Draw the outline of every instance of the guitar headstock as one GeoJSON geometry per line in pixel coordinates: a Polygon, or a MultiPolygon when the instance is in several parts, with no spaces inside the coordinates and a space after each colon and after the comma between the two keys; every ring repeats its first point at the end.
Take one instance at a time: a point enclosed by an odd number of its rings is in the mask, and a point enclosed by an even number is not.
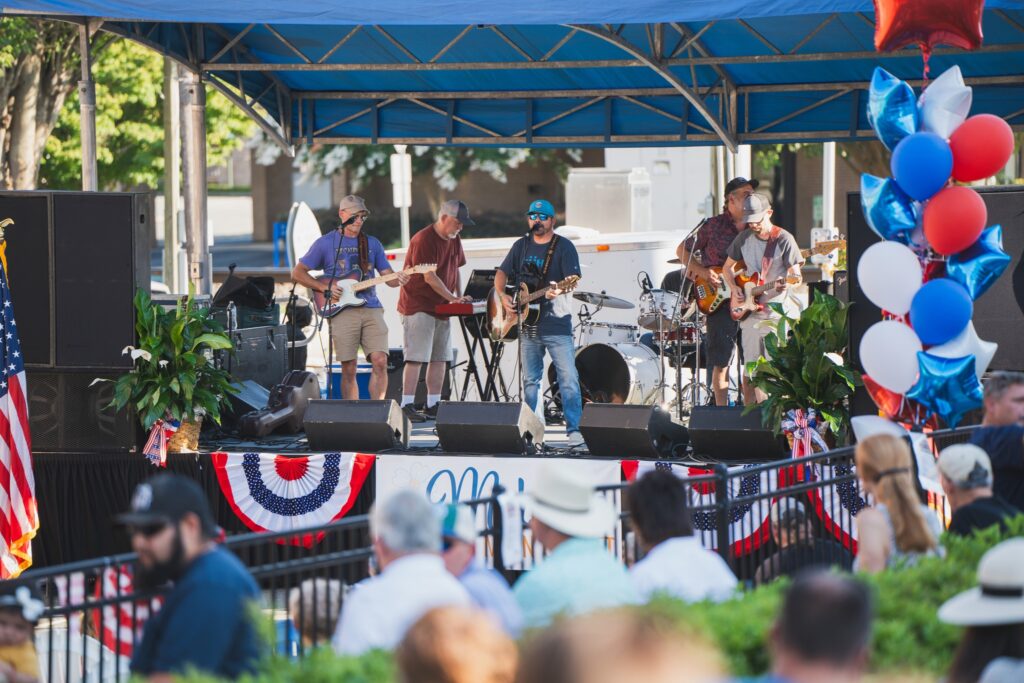
{"type": "Polygon", "coordinates": [[[813,246],[810,250],[813,254],[827,254],[834,250],[846,248],[847,243],[845,239],[833,240],[823,241],[813,246]]]}
{"type": "Polygon", "coordinates": [[[431,263],[429,264],[420,264],[409,267],[403,271],[407,274],[421,274],[429,272],[435,272],[437,269],[437,263],[431,263]]]}
{"type": "Polygon", "coordinates": [[[570,275],[557,283],[556,288],[564,292],[568,292],[574,290],[577,286],[581,276],[575,275],[570,275]]]}

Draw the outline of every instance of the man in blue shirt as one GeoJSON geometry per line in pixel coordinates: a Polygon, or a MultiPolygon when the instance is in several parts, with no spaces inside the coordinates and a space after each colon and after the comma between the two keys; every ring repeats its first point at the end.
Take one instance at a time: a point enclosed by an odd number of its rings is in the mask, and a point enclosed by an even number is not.
{"type": "MultiPolygon", "coordinates": [[[[317,239],[306,254],[299,259],[291,274],[293,280],[315,292],[327,295],[337,281],[343,279],[363,280],[372,278],[374,270],[381,275],[390,275],[393,271],[380,241],[362,232],[369,213],[362,198],[349,194],[340,201],[339,216],[341,224],[337,229],[317,239]],[[310,270],[323,270],[323,275],[316,279],[310,274],[310,270]]],[[[384,321],[382,305],[372,287],[356,293],[365,305],[345,309],[330,319],[330,328],[336,357],[342,366],[342,397],[352,400],[359,399],[356,377],[358,352],[360,347],[372,365],[369,393],[371,399],[382,400],[387,390],[388,329],[384,321]]],[[[398,287],[406,283],[410,277],[400,271],[387,284],[392,287],[398,287]]]]}
{"type": "MultiPolygon", "coordinates": [[[[522,346],[525,402],[535,412],[538,407],[539,392],[544,368],[544,352],[548,353],[555,368],[562,404],[569,447],[583,446],[584,441],[579,431],[579,423],[582,413],[582,400],[575,358],[569,301],[562,291],[552,288],[540,302],[540,315],[536,325],[525,325],[519,342],[522,346]]],[[[573,243],[555,234],[555,212],[551,203],[545,200],[536,200],[530,204],[527,214],[529,233],[515,243],[499,267],[494,282],[495,289],[502,293],[506,310],[513,315],[517,315],[511,297],[504,293],[509,282],[517,286],[523,282],[533,292],[572,275],[581,276],[578,254],[573,243]]]]}
{"type": "Polygon", "coordinates": [[[616,519],[615,510],[609,500],[595,490],[597,482],[591,481],[569,462],[547,462],[541,465],[536,477],[528,487],[523,502],[533,537],[549,552],[536,567],[523,575],[514,586],[514,596],[522,611],[527,629],[548,626],[558,614],[577,615],[595,610],[640,602],[640,597],[621,562],[615,559],[604,545],[604,537],[613,530],[616,519]]]}
{"type": "Polygon", "coordinates": [[[973,432],[970,442],[984,449],[990,458],[993,475],[993,490],[996,495],[1018,509],[1024,509],[1024,372],[994,372],[986,381],[984,391],[984,414],[982,425],[973,432]]]}
{"type": "Polygon", "coordinates": [[[125,524],[138,557],[135,579],[136,590],[148,590],[173,580],[174,586],[166,595],[161,609],[146,623],[142,640],[135,649],[131,665],[132,674],[148,677],[151,682],[166,683],[191,669],[217,677],[233,679],[255,671],[260,654],[260,646],[252,620],[259,598],[258,587],[248,571],[234,555],[214,544],[219,530],[213,519],[205,494],[195,482],[177,475],[161,474],[139,485],[134,492],[130,511],[118,517],[118,521],[125,524]]]}

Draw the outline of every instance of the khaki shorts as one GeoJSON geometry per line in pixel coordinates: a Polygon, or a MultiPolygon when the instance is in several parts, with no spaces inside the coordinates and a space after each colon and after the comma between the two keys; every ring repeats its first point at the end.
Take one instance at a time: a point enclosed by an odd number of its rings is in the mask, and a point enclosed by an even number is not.
{"type": "Polygon", "coordinates": [[[768,357],[764,344],[764,338],[775,330],[779,318],[775,316],[769,317],[759,316],[755,312],[739,323],[739,328],[741,332],[741,342],[744,364],[752,363],[762,356],[768,357]]]}
{"type": "Polygon", "coordinates": [[[402,316],[404,351],[406,361],[419,363],[452,360],[452,347],[450,333],[450,319],[439,319],[434,316],[424,312],[420,312],[409,315],[402,316]]]}
{"type": "Polygon", "coordinates": [[[340,362],[356,360],[360,346],[367,357],[376,352],[388,353],[388,330],[384,320],[383,309],[377,308],[358,307],[344,310],[330,320],[330,327],[334,342],[336,359],[340,362]]]}

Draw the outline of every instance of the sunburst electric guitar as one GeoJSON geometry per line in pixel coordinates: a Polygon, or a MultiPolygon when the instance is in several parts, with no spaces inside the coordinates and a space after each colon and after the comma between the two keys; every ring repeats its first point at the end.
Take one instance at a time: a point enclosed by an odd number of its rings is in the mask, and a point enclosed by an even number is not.
{"type": "MultiPolygon", "coordinates": [[[[694,278],[693,295],[701,312],[707,315],[716,310],[722,302],[731,300],[731,292],[723,277],[718,287],[714,286],[710,280],[703,277],[698,276],[694,278]]],[[[846,248],[846,239],[822,241],[810,249],[801,250],[802,257],[806,259],[814,254],[826,254],[836,249],[846,248]]],[[[745,268],[744,262],[740,261],[735,265],[734,274],[742,274],[745,268]]],[[[722,267],[712,267],[711,270],[721,275],[722,267]]]]}
{"type": "MultiPolygon", "coordinates": [[[[526,284],[521,284],[515,298],[514,305],[519,307],[520,313],[524,324],[535,324],[540,314],[540,305],[536,302],[545,296],[549,290],[559,290],[564,293],[575,289],[581,276],[571,275],[561,281],[532,293],[528,289],[526,284]]],[[[501,295],[496,288],[492,288],[488,294],[487,303],[487,318],[490,328],[490,335],[493,341],[503,341],[517,324],[517,317],[505,310],[502,300],[501,295]]]]}
{"type": "MultiPolygon", "coordinates": [[[[321,292],[313,291],[315,307],[323,318],[331,318],[349,308],[364,306],[366,301],[358,297],[356,293],[370,288],[376,285],[386,283],[399,277],[397,272],[392,273],[361,281],[362,271],[356,268],[340,278],[333,278],[332,293],[329,297],[321,292]]],[[[401,270],[407,275],[420,274],[437,271],[437,264],[421,264],[401,270]]],[[[317,279],[321,282],[331,283],[332,278],[328,276],[322,276],[317,279]]]]}

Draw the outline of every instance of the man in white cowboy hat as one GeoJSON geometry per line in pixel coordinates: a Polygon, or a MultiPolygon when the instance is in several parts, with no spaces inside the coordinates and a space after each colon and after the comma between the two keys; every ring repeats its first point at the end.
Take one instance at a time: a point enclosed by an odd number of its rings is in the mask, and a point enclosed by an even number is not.
{"type": "Polygon", "coordinates": [[[976,530],[986,528],[997,524],[1005,528],[1005,521],[1022,512],[993,492],[993,473],[989,455],[980,447],[973,444],[954,444],[942,450],[937,461],[941,485],[952,510],[952,515],[948,531],[953,534],[968,535],[976,530]]]}
{"type": "Polygon", "coordinates": [[[570,463],[545,462],[524,495],[524,508],[530,519],[529,525],[533,536],[549,553],[536,568],[523,575],[514,587],[514,595],[523,613],[525,626],[531,628],[547,626],[559,614],[575,615],[598,609],[639,602],[640,598],[623,565],[606,550],[603,539],[612,530],[617,518],[610,501],[595,491],[595,484],[570,463]]]}
{"type": "Polygon", "coordinates": [[[954,659],[948,680],[964,680],[959,674],[969,672],[970,679],[983,683],[1019,682],[1024,679],[1024,660],[1018,657],[1019,628],[1024,622],[1024,538],[1012,538],[997,545],[984,554],[979,564],[977,573],[979,585],[955,596],[944,603],[938,611],[938,618],[945,623],[967,627],[954,659]],[[1002,654],[991,643],[1003,642],[1014,654],[1004,649],[1002,654]]]}

